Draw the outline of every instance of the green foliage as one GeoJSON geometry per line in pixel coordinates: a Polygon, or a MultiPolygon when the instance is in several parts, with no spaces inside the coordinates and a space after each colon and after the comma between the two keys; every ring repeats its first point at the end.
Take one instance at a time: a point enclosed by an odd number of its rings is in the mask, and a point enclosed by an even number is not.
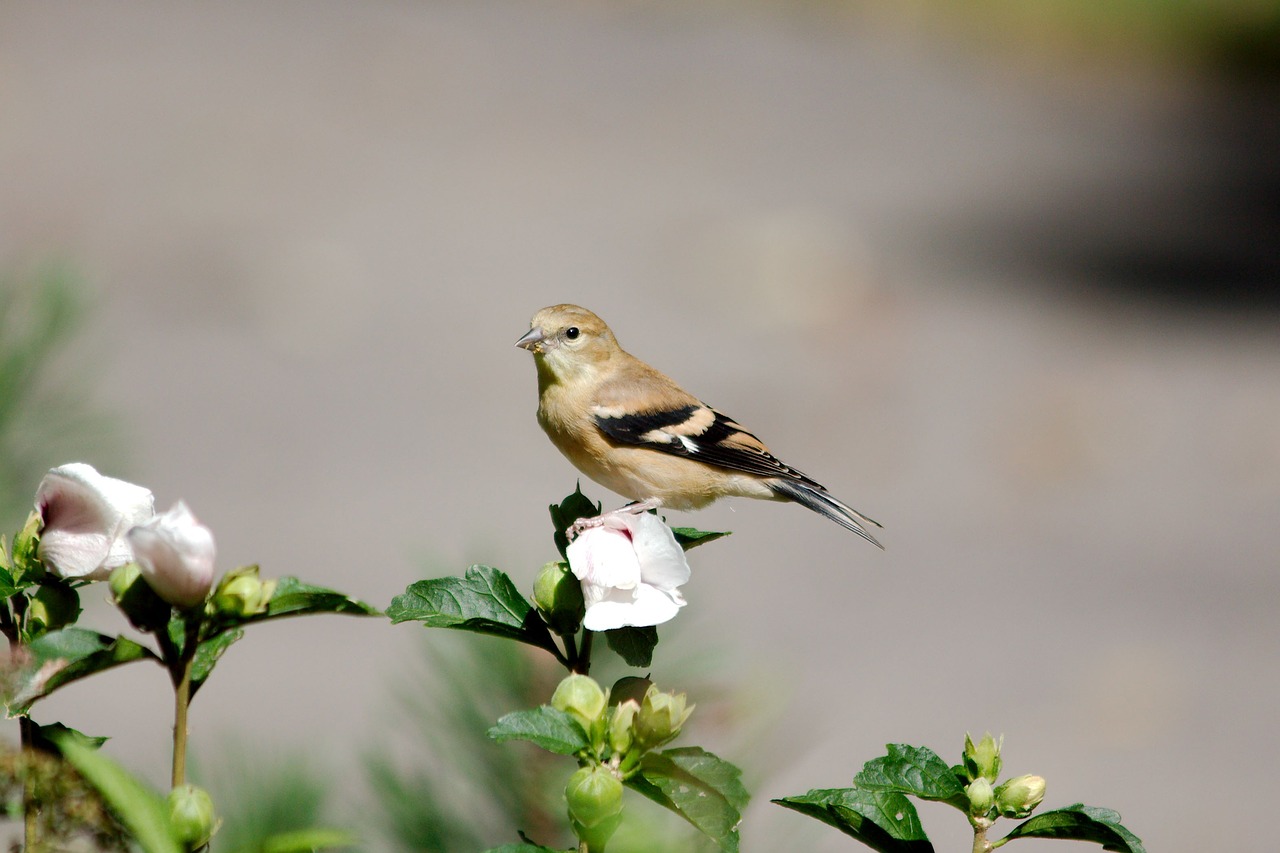
{"type": "Polygon", "coordinates": [[[777,799],[773,802],[821,821],[860,841],[880,853],[932,853],[933,847],[925,834],[914,805],[904,794],[890,792],[874,792],[855,789],[819,789],[800,796],[777,799]]]}
{"type": "Polygon", "coordinates": [[[964,789],[949,765],[930,749],[902,744],[887,744],[887,756],[868,761],[854,779],[855,785],[865,791],[893,792],[912,795],[926,800],[944,801],[965,811],[967,805],[964,789]]]}
{"type": "Polygon", "coordinates": [[[1120,824],[1121,816],[1113,810],[1088,806],[1078,803],[1064,808],[1042,813],[1023,822],[1007,834],[1006,840],[1027,837],[1050,838],[1093,842],[1102,845],[1104,850],[1122,853],[1146,853],[1142,843],[1134,834],[1120,824]]]}
{"type": "Polygon", "coordinates": [[[601,504],[591,502],[581,491],[579,484],[573,493],[558,504],[552,504],[549,509],[554,527],[554,538],[555,544],[562,558],[567,560],[567,549],[569,542],[567,531],[578,519],[598,516],[601,512],[601,504]]]}
{"type": "Polygon", "coordinates": [[[628,665],[635,667],[647,667],[651,665],[653,652],[659,640],[656,627],[648,626],[644,627],[624,627],[605,632],[609,648],[619,655],[628,665]]]}
{"type": "Polygon", "coordinates": [[[484,566],[471,566],[463,578],[452,577],[420,581],[411,585],[404,594],[395,597],[386,612],[393,624],[417,620],[428,627],[441,627],[469,631],[512,639],[554,652],[558,651],[548,627],[532,605],[522,596],[508,576],[495,568],[484,566]]]}
{"type": "Polygon", "coordinates": [[[737,767],[698,747],[684,747],[646,755],[641,766],[641,772],[625,783],[652,800],[678,814],[714,841],[723,851],[737,851],[739,842],[738,826],[750,796],[740,782],[741,771],[737,767]]]}
{"type": "Polygon", "coordinates": [[[907,796],[948,803],[965,813],[974,831],[973,851],[989,851],[1019,838],[1034,837],[1093,842],[1118,853],[1146,853],[1139,839],[1119,823],[1120,815],[1114,811],[1077,804],[1030,818],[1014,828],[1003,839],[988,841],[987,833],[1001,816],[1024,816],[1038,806],[1045,792],[1044,779],[1025,774],[991,790],[1000,767],[1002,743],[988,735],[977,745],[966,735],[963,762],[951,768],[931,749],[899,744],[887,744],[887,755],[869,760],[855,778],[855,788],[813,790],[804,795],[776,799],[772,802],[814,818],[837,829],[881,853],[930,853],[933,849],[907,796]]]}
{"type": "Polygon", "coordinates": [[[488,736],[498,742],[517,740],[529,741],[543,749],[559,755],[574,755],[590,746],[590,738],[579,723],[567,713],[548,705],[542,705],[537,708],[513,712],[502,717],[488,732],[488,736]]]}
{"type": "Polygon", "coordinates": [[[125,637],[112,637],[79,627],[70,627],[44,634],[26,647],[32,659],[22,670],[12,695],[5,698],[9,716],[27,713],[33,703],[65,685],[117,666],[145,659],[160,660],[151,650],[125,637]]]}

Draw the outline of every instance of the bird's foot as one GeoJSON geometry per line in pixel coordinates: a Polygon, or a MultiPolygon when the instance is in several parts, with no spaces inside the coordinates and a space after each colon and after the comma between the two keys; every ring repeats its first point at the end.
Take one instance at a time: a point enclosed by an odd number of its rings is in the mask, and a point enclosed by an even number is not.
{"type": "Polygon", "coordinates": [[[603,526],[609,518],[624,514],[629,515],[639,514],[656,508],[661,505],[661,501],[655,498],[650,498],[641,501],[637,501],[617,509],[602,513],[593,517],[578,518],[566,531],[566,535],[569,541],[572,541],[585,530],[603,526]]]}

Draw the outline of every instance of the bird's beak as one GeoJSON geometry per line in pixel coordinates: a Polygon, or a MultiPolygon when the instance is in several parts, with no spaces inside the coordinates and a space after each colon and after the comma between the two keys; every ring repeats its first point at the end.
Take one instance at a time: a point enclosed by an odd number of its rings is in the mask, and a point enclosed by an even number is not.
{"type": "Polygon", "coordinates": [[[539,327],[533,327],[528,332],[515,342],[515,346],[534,352],[542,351],[540,345],[546,338],[544,331],[539,327]]]}

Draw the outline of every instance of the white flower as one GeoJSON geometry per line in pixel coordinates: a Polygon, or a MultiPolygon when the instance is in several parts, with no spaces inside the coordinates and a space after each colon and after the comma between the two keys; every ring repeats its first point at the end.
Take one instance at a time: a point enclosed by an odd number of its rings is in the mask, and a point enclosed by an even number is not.
{"type": "Polygon", "coordinates": [[[113,569],[132,561],[132,553],[125,537],[128,530],[154,516],[154,498],[148,489],[120,480],[101,475],[90,464],[72,463],[50,470],[39,485],[34,506],[44,520],[38,554],[50,570],[60,577],[71,579],[103,579],[113,569]]]}
{"type": "Polygon", "coordinates": [[[599,631],[628,626],[652,626],[671,620],[686,602],[678,588],[689,580],[691,572],[683,552],[670,529],[655,515],[648,513],[622,513],[605,514],[600,525],[583,530],[568,546],[567,557],[575,576],[581,581],[586,608],[583,624],[588,630],[599,631]]]}
{"type": "Polygon", "coordinates": [[[170,510],[129,531],[128,538],[143,576],[158,596],[170,604],[181,607],[192,607],[204,601],[212,585],[214,573],[215,543],[211,531],[197,521],[183,501],[178,501],[170,510]]]}

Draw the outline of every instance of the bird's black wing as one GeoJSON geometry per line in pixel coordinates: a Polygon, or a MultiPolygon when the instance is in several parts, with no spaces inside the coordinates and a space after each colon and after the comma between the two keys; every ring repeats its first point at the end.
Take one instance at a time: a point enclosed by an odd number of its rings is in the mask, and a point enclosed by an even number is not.
{"type": "Polygon", "coordinates": [[[774,457],[760,440],[727,416],[705,405],[690,405],[674,409],[634,413],[620,413],[600,406],[595,413],[595,423],[604,435],[616,443],[642,446],[724,468],[765,477],[777,477],[800,482],[819,489],[824,488],[810,478],[774,457]]]}

